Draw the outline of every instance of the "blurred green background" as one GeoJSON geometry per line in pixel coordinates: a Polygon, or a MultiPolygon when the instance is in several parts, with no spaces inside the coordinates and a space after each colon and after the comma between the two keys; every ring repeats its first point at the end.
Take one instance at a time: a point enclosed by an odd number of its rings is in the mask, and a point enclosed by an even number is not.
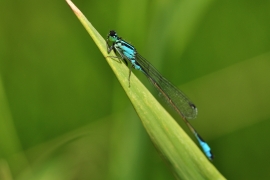
{"type": "MultiPolygon", "coordinates": [[[[92,40],[64,0],[50,1],[23,1],[5,0],[0,2],[0,179],[36,180],[43,179],[58,180],[89,179],[128,180],[149,179],[174,179],[173,175],[152,144],[133,108],[105,60],[92,40]]],[[[134,45],[142,55],[148,59],[163,75],[185,92],[198,107],[198,118],[191,122],[210,145],[215,155],[214,164],[227,179],[270,179],[270,140],[270,42],[270,1],[259,0],[199,1],[166,1],[122,0],[114,1],[104,0],[94,1],[77,0],[73,1],[88,19],[105,38],[109,30],[114,29],[123,37],[134,45]]],[[[140,73],[135,72],[145,84],[149,84],[140,73]]],[[[185,129],[185,125],[179,120],[180,125],[185,129]]]]}

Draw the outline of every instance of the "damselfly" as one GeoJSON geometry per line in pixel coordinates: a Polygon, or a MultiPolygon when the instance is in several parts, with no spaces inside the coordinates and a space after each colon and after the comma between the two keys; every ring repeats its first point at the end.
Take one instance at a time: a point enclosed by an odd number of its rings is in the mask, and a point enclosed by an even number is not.
{"type": "Polygon", "coordinates": [[[177,88],[160,74],[148,61],[139,54],[133,46],[118,36],[116,32],[112,30],[109,33],[107,37],[107,50],[109,54],[113,50],[118,56],[116,57],[125,61],[126,65],[128,60],[131,63],[130,68],[128,80],[129,80],[129,87],[130,85],[131,67],[144,73],[145,75],[150,81],[154,86],[164,97],[170,104],[176,112],[180,115],[191,131],[195,136],[203,150],[206,156],[211,160],[213,159],[213,155],[209,146],[201,137],[193,127],[188,121],[188,119],[192,119],[196,118],[197,114],[197,109],[194,103],[193,103],[177,88]]]}

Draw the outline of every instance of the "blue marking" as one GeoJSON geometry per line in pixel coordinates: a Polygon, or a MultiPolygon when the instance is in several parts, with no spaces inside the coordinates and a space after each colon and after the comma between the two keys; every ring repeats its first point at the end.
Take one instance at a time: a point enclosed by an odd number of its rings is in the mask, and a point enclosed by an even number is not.
{"type": "Polygon", "coordinates": [[[195,133],[195,136],[197,139],[204,152],[207,157],[211,160],[214,158],[212,152],[211,153],[211,148],[209,146],[199,135],[200,134],[195,133]]]}
{"type": "Polygon", "coordinates": [[[134,69],[143,71],[142,70],[141,66],[137,64],[136,57],[136,51],[134,47],[127,43],[123,41],[120,41],[120,40],[115,43],[115,47],[125,56],[127,60],[129,60],[132,65],[134,69]]]}

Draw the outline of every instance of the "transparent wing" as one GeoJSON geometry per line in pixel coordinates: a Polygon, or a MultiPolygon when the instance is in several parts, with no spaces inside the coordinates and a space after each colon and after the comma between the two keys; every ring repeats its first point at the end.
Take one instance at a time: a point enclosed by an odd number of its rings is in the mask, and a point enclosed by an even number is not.
{"type": "Polygon", "coordinates": [[[180,115],[187,119],[192,119],[196,118],[197,114],[197,109],[195,105],[189,100],[187,96],[161,75],[150,63],[139,54],[137,52],[136,57],[136,62],[139,64],[146,75],[150,80],[151,83],[158,89],[159,89],[165,98],[173,107],[180,115]]]}

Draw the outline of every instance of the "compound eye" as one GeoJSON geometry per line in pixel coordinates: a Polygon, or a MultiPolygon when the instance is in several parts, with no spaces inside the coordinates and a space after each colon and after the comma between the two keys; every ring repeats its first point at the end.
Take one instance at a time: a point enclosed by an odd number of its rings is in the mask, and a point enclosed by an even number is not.
{"type": "Polygon", "coordinates": [[[109,33],[110,36],[116,37],[117,35],[117,33],[113,30],[112,29],[109,33]]]}

